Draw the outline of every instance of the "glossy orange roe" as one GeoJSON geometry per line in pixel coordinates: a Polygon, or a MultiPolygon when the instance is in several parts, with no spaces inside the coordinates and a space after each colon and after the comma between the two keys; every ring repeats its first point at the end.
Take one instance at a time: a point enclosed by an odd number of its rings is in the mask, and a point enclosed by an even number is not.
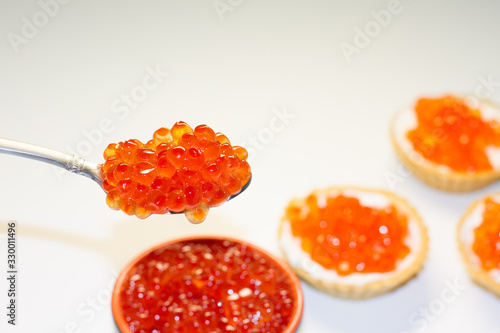
{"type": "Polygon", "coordinates": [[[408,132],[407,138],[413,143],[414,149],[427,159],[435,163],[450,167],[454,171],[472,174],[481,171],[493,170],[485,151],[485,147],[489,145],[500,146],[500,128],[495,121],[486,122],[482,120],[480,110],[471,108],[461,99],[451,96],[446,96],[438,99],[421,98],[416,104],[415,109],[418,121],[418,127],[408,132]]]}
{"type": "Polygon", "coordinates": [[[152,252],[138,262],[127,275],[119,293],[121,312],[131,332],[184,332],[188,333],[223,332],[283,333],[291,321],[296,305],[296,293],[285,272],[272,260],[258,251],[242,244],[223,240],[201,240],[199,241],[188,241],[171,244],[152,252]]]}
{"type": "Polygon", "coordinates": [[[312,259],[327,269],[335,269],[338,274],[343,276],[356,272],[360,273],[389,272],[394,270],[398,261],[406,256],[411,251],[404,243],[407,233],[407,216],[399,213],[393,205],[380,209],[362,206],[357,198],[342,195],[327,197],[325,207],[319,207],[317,195],[313,194],[305,199],[305,205],[291,203],[286,209],[286,218],[290,221],[293,236],[302,238],[302,249],[311,255],[312,259]]]}
{"type": "Polygon", "coordinates": [[[500,269],[500,204],[494,201],[490,198],[487,198],[485,202],[485,207],[483,215],[483,223],[475,229],[474,232],[475,239],[473,245],[473,250],[480,259],[482,268],[487,271],[494,269],[500,269]]]}
{"type": "Polygon", "coordinates": [[[251,175],[250,167],[246,160],[247,152],[244,148],[231,145],[227,137],[221,133],[216,133],[206,125],[199,125],[194,130],[184,122],[177,122],[171,129],[161,128],[154,133],[152,139],[145,144],[135,139],[109,145],[103,154],[106,161],[102,167],[103,175],[103,187],[107,194],[107,203],[112,209],[121,210],[130,215],[135,215],[140,218],[145,218],[153,214],[184,212],[187,218],[195,224],[204,221],[210,207],[219,206],[228,200],[229,196],[237,194],[249,180],[251,175]]]}

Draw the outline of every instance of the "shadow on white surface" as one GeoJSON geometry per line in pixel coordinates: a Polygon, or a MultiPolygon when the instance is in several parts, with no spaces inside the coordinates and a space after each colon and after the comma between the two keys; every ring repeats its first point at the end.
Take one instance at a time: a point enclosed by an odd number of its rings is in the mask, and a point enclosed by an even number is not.
{"type": "Polygon", "coordinates": [[[348,300],[336,298],[323,293],[304,283],[303,288],[305,296],[305,313],[308,321],[307,326],[330,332],[341,333],[392,332],[396,333],[410,331],[411,326],[408,320],[409,315],[422,304],[427,303],[427,299],[431,298],[431,292],[428,287],[430,282],[424,274],[420,274],[400,288],[386,294],[366,300],[348,300]]]}

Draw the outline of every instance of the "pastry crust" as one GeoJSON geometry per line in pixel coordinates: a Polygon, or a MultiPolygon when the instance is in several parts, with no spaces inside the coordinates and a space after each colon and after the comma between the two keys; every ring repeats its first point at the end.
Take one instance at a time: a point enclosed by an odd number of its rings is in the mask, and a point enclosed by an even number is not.
{"type": "Polygon", "coordinates": [[[482,199],[478,200],[471,205],[460,221],[457,228],[457,239],[459,250],[467,271],[471,278],[473,282],[496,295],[498,297],[500,297],[500,283],[496,282],[491,276],[476,263],[473,261],[468,252],[468,246],[472,245],[465,244],[461,236],[461,231],[465,223],[470,216],[473,212],[479,205],[483,204],[486,198],[482,199]]]}
{"type": "MultiPolygon", "coordinates": [[[[418,273],[422,268],[426,258],[428,247],[428,239],[427,230],[415,209],[408,204],[405,200],[389,192],[384,191],[353,187],[333,187],[323,190],[317,190],[312,193],[316,194],[334,191],[353,190],[363,192],[377,193],[386,196],[396,207],[399,211],[405,214],[417,224],[417,229],[420,234],[420,245],[417,253],[412,263],[405,269],[394,275],[361,285],[331,282],[318,279],[312,276],[304,267],[292,266],[292,267],[299,277],[312,286],[320,290],[336,297],[351,299],[364,299],[374,297],[392,290],[402,285],[418,273]]],[[[279,228],[279,237],[281,241],[284,224],[290,222],[283,216],[279,228]]],[[[286,260],[291,263],[289,255],[280,243],[281,250],[286,260]]],[[[295,199],[291,203],[303,203],[305,199],[295,199]]]]}
{"type": "MultiPolygon", "coordinates": [[[[470,192],[484,187],[500,179],[500,170],[495,170],[479,172],[475,174],[471,175],[464,172],[457,172],[450,169],[444,170],[437,164],[424,158],[424,157],[415,151],[410,154],[402,148],[396,137],[396,124],[399,113],[392,119],[391,126],[391,140],[397,155],[409,170],[413,172],[417,177],[427,184],[438,189],[451,192],[470,192]]],[[[481,104],[486,104],[491,107],[499,110],[499,120],[500,118],[500,108],[496,105],[488,101],[482,101],[481,104]]],[[[409,112],[409,109],[400,112],[409,112]]]]}

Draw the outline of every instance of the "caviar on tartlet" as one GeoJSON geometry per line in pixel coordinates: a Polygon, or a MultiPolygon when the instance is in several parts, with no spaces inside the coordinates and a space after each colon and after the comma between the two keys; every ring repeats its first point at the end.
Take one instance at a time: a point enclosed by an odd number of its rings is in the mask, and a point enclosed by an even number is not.
{"type": "Polygon", "coordinates": [[[292,271],[261,250],[238,241],[223,239],[200,239],[183,240],[165,244],[155,248],[141,256],[130,264],[118,279],[113,295],[113,313],[119,327],[124,332],[191,332],[236,332],[275,333],[292,332],[298,324],[302,310],[302,297],[299,281],[292,271]]]}
{"type": "Polygon", "coordinates": [[[484,186],[500,178],[500,109],[491,103],[486,101],[479,103],[477,99],[470,99],[448,95],[437,98],[420,98],[412,109],[407,109],[397,115],[393,122],[391,131],[393,143],[400,158],[420,179],[432,186],[445,190],[459,192],[474,190],[484,186]]]}
{"type": "Polygon", "coordinates": [[[103,177],[103,187],[107,195],[106,201],[109,207],[143,219],[153,214],[178,213],[183,211],[190,222],[199,223],[204,220],[210,208],[218,206],[226,202],[231,195],[237,194],[250,179],[251,175],[250,166],[246,160],[248,156],[247,151],[242,147],[231,145],[229,140],[223,133],[216,133],[208,125],[200,125],[192,129],[187,123],[179,121],[170,129],[163,127],[155,131],[152,139],[145,143],[135,139],[108,145],[104,153],[105,162],[102,167],[103,177]]]}
{"type": "Polygon", "coordinates": [[[375,296],[395,288],[406,281],[420,270],[424,262],[427,248],[427,240],[426,229],[414,209],[404,200],[388,192],[354,188],[331,188],[315,191],[305,198],[292,200],[286,209],[280,228],[280,245],[286,257],[299,276],[314,286],[335,296],[357,299],[375,296]]]}
{"type": "Polygon", "coordinates": [[[482,268],[486,271],[489,271],[495,269],[500,270],[500,203],[494,201],[490,198],[485,199],[485,205],[482,223],[474,231],[474,237],[473,250],[480,260],[482,268]]]}
{"type": "Polygon", "coordinates": [[[500,298],[500,195],[492,195],[476,201],[469,209],[460,222],[458,228],[458,241],[460,250],[468,272],[471,276],[473,281],[496,294],[500,298]]]}

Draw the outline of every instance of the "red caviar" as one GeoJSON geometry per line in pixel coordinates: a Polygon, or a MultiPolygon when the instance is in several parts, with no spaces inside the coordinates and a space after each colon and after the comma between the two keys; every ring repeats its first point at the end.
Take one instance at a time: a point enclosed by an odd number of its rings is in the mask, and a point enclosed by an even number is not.
{"type": "Polygon", "coordinates": [[[338,274],[343,276],[353,273],[389,272],[394,270],[398,261],[406,256],[411,251],[404,242],[408,232],[407,221],[407,216],[400,213],[393,204],[382,209],[362,206],[358,198],[341,195],[326,197],[326,204],[318,204],[318,198],[316,194],[312,194],[301,203],[293,202],[286,208],[286,217],[290,222],[293,236],[302,238],[302,249],[311,255],[312,259],[327,269],[335,269],[338,274]]]}
{"type": "Polygon", "coordinates": [[[487,271],[494,269],[500,269],[500,203],[495,202],[490,198],[485,199],[485,205],[482,224],[474,230],[474,236],[473,250],[480,259],[482,268],[487,271]]]}
{"type": "Polygon", "coordinates": [[[216,133],[206,125],[199,125],[193,130],[187,123],[179,121],[171,129],[161,128],[153,133],[153,138],[145,144],[135,139],[109,145],[104,152],[105,162],[102,167],[103,175],[103,187],[107,195],[107,204],[114,210],[120,209],[130,215],[135,215],[140,218],[145,218],[152,214],[162,214],[172,212],[185,212],[187,218],[194,223],[203,222],[208,212],[209,208],[223,204],[229,196],[238,193],[249,180],[251,175],[250,167],[246,160],[248,154],[244,148],[231,145],[228,138],[223,133],[216,133]]]}
{"type": "Polygon", "coordinates": [[[407,137],[412,142],[414,149],[427,159],[438,164],[445,165],[458,172],[465,172],[472,174],[481,171],[492,170],[492,166],[485,152],[485,148],[489,145],[500,146],[500,129],[496,121],[485,122],[481,117],[480,110],[469,107],[464,100],[450,95],[436,99],[422,98],[417,101],[415,108],[418,121],[418,127],[408,132],[407,137]]]}
{"type": "Polygon", "coordinates": [[[286,273],[274,260],[258,250],[241,243],[218,239],[184,240],[162,246],[140,258],[124,276],[119,279],[114,295],[119,306],[119,313],[114,314],[122,319],[131,332],[190,332],[260,332],[273,333],[284,332],[292,323],[292,319],[299,306],[298,293],[289,277],[291,273],[286,273]]]}

